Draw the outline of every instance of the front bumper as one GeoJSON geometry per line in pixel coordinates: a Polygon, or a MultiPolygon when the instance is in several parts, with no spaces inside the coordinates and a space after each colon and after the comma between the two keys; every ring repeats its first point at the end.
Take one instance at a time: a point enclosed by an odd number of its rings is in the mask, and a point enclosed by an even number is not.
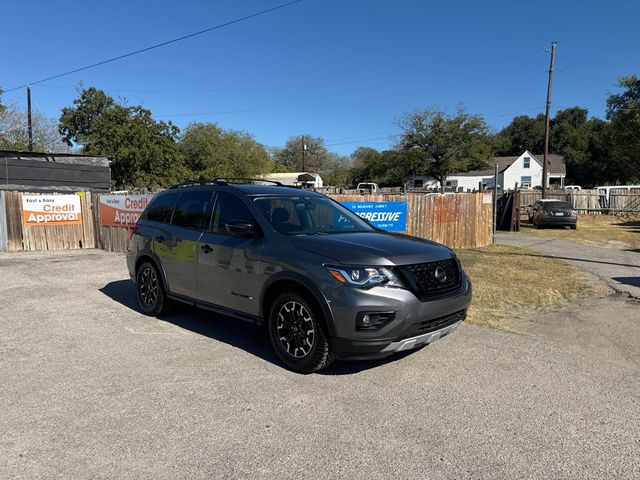
{"type": "Polygon", "coordinates": [[[332,313],[334,334],[331,339],[332,349],[337,357],[343,359],[359,359],[382,358],[397,352],[408,350],[430,343],[454,331],[466,317],[466,313],[472,297],[472,286],[465,274],[460,289],[442,297],[423,302],[408,290],[396,288],[375,287],[369,290],[341,287],[330,292],[324,292],[332,313]],[[377,331],[356,330],[356,319],[359,312],[382,312],[395,311],[395,318],[377,331]]]}
{"type": "Polygon", "coordinates": [[[443,337],[456,330],[463,321],[459,321],[449,326],[436,331],[394,342],[385,347],[382,352],[397,352],[414,349],[420,346],[427,345],[443,337]]]}

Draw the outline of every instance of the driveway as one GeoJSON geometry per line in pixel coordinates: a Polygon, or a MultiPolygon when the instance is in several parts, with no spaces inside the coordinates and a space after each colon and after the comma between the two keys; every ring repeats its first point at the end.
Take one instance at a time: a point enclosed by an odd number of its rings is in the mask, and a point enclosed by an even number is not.
{"type": "Polygon", "coordinates": [[[546,255],[555,258],[571,263],[603,280],[616,291],[624,293],[635,299],[640,299],[640,252],[629,250],[621,250],[610,248],[594,246],[560,239],[534,237],[519,233],[498,232],[497,239],[498,243],[520,247],[533,249],[546,255]]]}
{"type": "MultiPolygon", "coordinates": [[[[160,321],[137,312],[123,256],[99,251],[0,254],[0,478],[51,479],[99,478],[138,479],[210,478],[489,479],[544,478],[565,479],[640,478],[639,329],[629,332],[594,330],[610,343],[569,349],[571,335],[562,333],[558,342],[538,332],[554,319],[531,318],[531,332],[521,335],[464,325],[455,333],[417,352],[380,362],[338,363],[320,374],[301,376],[283,369],[269,349],[265,334],[250,325],[185,307],[160,321]]],[[[607,297],[617,305],[613,315],[631,318],[638,305],[607,297]]],[[[580,307],[572,307],[574,318],[580,323],[580,307]]],[[[597,308],[596,300],[583,308],[597,308]]]]}

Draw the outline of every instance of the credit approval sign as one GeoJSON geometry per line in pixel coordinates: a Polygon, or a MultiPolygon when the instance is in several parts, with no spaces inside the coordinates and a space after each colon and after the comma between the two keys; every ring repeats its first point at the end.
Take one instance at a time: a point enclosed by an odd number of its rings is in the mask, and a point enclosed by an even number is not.
{"type": "Polygon", "coordinates": [[[80,197],[76,195],[65,194],[67,195],[22,195],[23,225],[28,226],[59,225],[65,225],[82,224],[82,219],[80,197]]]}
{"type": "Polygon", "coordinates": [[[345,206],[358,215],[367,220],[376,227],[388,231],[406,231],[406,220],[407,202],[340,202],[345,206]]]}
{"type": "Polygon", "coordinates": [[[141,214],[153,197],[153,194],[139,194],[135,195],[100,195],[100,224],[106,226],[129,227],[135,225],[141,214]]]}

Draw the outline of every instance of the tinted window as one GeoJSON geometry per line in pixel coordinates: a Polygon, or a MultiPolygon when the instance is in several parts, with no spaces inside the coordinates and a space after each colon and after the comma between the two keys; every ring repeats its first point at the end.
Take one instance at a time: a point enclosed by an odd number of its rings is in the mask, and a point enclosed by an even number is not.
{"type": "Polygon", "coordinates": [[[164,194],[156,196],[144,214],[144,219],[161,222],[167,222],[170,218],[173,207],[178,197],[178,193],[164,194]]]}
{"type": "Polygon", "coordinates": [[[571,209],[573,208],[571,204],[567,202],[545,202],[543,205],[545,210],[564,210],[571,209]]]}
{"type": "Polygon", "coordinates": [[[214,218],[212,231],[220,233],[227,233],[224,224],[232,221],[237,222],[252,223],[256,224],[254,217],[248,209],[240,199],[232,194],[221,192],[217,195],[216,203],[214,209],[214,218]]]}
{"type": "Polygon", "coordinates": [[[174,208],[174,212],[171,220],[171,224],[182,227],[201,230],[205,229],[208,225],[211,213],[211,207],[212,191],[192,191],[190,192],[182,192],[174,208]]]}
{"type": "Polygon", "coordinates": [[[325,197],[319,196],[275,196],[273,197],[262,197],[255,199],[255,204],[264,216],[278,232],[290,235],[343,233],[354,232],[372,231],[373,229],[367,222],[343,206],[325,197]]]}

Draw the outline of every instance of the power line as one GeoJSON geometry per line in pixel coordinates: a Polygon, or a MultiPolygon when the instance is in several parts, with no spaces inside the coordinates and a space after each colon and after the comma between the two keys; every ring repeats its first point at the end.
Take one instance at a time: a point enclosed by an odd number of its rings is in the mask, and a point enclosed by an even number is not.
{"type": "Polygon", "coordinates": [[[7,93],[27,87],[29,84],[31,86],[75,73],[116,61],[155,49],[209,32],[253,18],[302,2],[303,0],[294,0],[257,12],[220,24],[192,33],[170,40],[137,50],[105,60],[82,67],[63,73],[59,74],[11,88],[6,90],[7,93]]]}
{"type": "MultiPolygon", "coordinates": [[[[244,87],[220,88],[202,88],[180,89],[139,89],[117,88],[110,88],[96,87],[106,92],[121,93],[141,93],[145,94],[154,93],[165,93],[169,94],[182,93],[236,92],[291,89],[340,85],[352,83],[359,83],[369,81],[383,80],[400,77],[399,75],[386,75],[382,76],[367,77],[355,79],[350,79],[334,80],[322,82],[316,82],[282,85],[275,85],[244,87]]],[[[41,87],[57,89],[62,89],[77,90],[78,86],[42,84],[41,87]]],[[[426,75],[417,75],[410,78],[421,78],[426,75]]],[[[402,79],[407,79],[406,75],[402,75],[402,79]]]]}

